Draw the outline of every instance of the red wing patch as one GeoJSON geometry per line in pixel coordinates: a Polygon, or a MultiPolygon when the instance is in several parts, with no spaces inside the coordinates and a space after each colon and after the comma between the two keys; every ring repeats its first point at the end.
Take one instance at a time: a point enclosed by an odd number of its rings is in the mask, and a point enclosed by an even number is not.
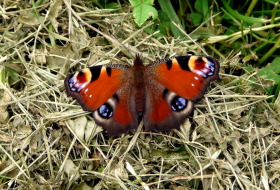
{"type": "Polygon", "coordinates": [[[165,100],[164,101],[163,96],[160,96],[156,97],[152,96],[151,99],[151,109],[149,117],[150,120],[154,122],[161,122],[165,120],[167,118],[173,115],[173,114],[169,106],[165,100]]]}
{"type": "Polygon", "coordinates": [[[155,80],[164,86],[168,89],[185,98],[193,100],[200,92],[201,87],[202,89],[204,78],[196,74],[189,71],[182,70],[178,64],[174,64],[170,70],[169,71],[165,65],[158,66],[157,70],[158,72],[157,77],[155,80]]]}
{"type": "Polygon", "coordinates": [[[157,63],[155,67],[151,67],[151,77],[159,83],[168,89],[174,92],[180,96],[193,101],[198,99],[202,97],[210,83],[210,81],[215,80],[219,78],[218,74],[219,72],[219,63],[214,59],[209,57],[195,56],[182,56],[167,60],[165,63],[157,63]]]}
{"type": "Polygon", "coordinates": [[[129,109],[128,100],[126,99],[120,99],[117,107],[116,108],[113,118],[114,121],[118,123],[120,123],[124,125],[128,125],[132,120],[132,116],[129,109]]]}

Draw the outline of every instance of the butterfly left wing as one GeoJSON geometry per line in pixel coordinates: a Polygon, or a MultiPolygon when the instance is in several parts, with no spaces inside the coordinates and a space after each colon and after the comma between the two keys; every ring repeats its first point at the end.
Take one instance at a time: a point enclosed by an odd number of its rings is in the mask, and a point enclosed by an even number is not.
{"type": "Polygon", "coordinates": [[[174,58],[166,59],[154,62],[147,66],[147,74],[148,80],[146,100],[146,109],[144,115],[144,124],[146,129],[154,129],[158,131],[166,130],[175,128],[179,129],[180,125],[193,110],[193,102],[198,99],[202,98],[211,81],[219,79],[219,62],[213,58],[204,56],[180,56],[174,58]]]}
{"type": "Polygon", "coordinates": [[[135,110],[134,104],[129,104],[131,88],[131,76],[130,67],[118,64],[106,64],[108,65],[90,67],[73,73],[67,76],[65,80],[65,86],[67,95],[76,98],[76,99],[85,111],[93,112],[93,117],[97,124],[100,125],[106,129],[110,135],[114,135],[123,133],[138,127],[138,116],[135,110]]]}

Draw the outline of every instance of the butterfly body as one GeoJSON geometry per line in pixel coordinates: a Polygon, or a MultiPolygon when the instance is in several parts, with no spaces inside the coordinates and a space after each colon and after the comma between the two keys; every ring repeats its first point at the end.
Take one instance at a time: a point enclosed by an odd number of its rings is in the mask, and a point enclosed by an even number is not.
{"type": "Polygon", "coordinates": [[[160,131],[174,129],[179,129],[180,125],[193,110],[193,102],[202,97],[210,83],[210,81],[218,79],[219,67],[219,62],[213,58],[204,56],[182,56],[160,60],[145,66],[137,54],[133,67],[126,66],[119,64],[111,64],[100,66],[93,66],[73,73],[67,76],[65,80],[65,84],[67,95],[76,98],[84,110],[92,112],[96,123],[102,126],[112,135],[120,134],[137,128],[140,121],[143,117],[145,129],[154,130],[160,131]]]}
{"type": "Polygon", "coordinates": [[[146,69],[141,59],[137,57],[134,62],[134,64],[131,70],[133,93],[135,103],[137,112],[140,117],[141,117],[144,111],[145,105],[145,95],[146,93],[145,86],[147,82],[146,79],[146,69]]]}

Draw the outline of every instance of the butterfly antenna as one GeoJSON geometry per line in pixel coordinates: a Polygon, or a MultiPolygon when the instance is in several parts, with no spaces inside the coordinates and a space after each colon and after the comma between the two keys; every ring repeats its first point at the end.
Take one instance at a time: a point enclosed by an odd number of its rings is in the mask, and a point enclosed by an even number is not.
{"type": "Polygon", "coordinates": [[[125,45],[121,43],[117,37],[109,30],[108,30],[111,35],[121,44],[121,46],[125,48],[129,53],[132,57],[134,57],[125,45]]]}

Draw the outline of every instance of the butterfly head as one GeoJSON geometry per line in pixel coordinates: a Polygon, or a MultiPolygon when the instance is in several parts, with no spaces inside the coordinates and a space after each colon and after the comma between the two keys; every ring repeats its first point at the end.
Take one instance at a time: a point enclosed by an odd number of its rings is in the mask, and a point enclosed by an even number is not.
{"type": "Polygon", "coordinates": [[[141,59],[139,54],[136,54],[136,56],[134,62],[134,66],[143,66],[143,62],[142,59],[141,59]]]}

